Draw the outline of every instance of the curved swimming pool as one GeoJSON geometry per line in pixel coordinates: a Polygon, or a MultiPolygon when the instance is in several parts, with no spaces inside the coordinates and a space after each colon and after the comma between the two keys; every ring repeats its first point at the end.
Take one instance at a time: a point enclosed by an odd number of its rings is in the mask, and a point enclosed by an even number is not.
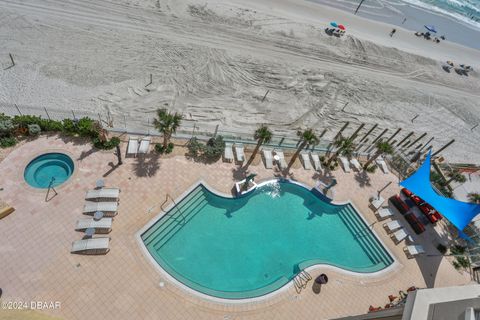
{"type": "Polygon", "coordinates": [[[349,204],[335,205],[325,202],[312,191],[294,183],[274,181],[263,185],[244,197],[228,198],[216,195],[201,184],[180,201],[166,214],[141,235],[144,245],[158,264],[174,278],[192,289],[211,296],[227,299],[241,299],[257,297],[277,290],[295,277],[300,271],[313,264],[327,264],[358,273],[371,273],[379,271],[392,264],[393,260],[353,207],[349,204]]]}
{"type": "Polygon", "coordinates": [[[50,185],[54,187],[61,185],[68,180],[73,173],[74,169],[74,162],[70,157],[62,153],[48,153],[39,156],[32,160],[26,167],[24,173],[24,179],[29,185],[35,188],[48,188],[50,185]]]}

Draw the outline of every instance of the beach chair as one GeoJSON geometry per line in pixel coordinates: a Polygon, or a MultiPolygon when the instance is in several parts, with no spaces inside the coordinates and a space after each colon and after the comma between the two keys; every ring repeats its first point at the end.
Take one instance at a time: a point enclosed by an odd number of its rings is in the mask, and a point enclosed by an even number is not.
{"type": "Polygon", "coordinates": [[[307,170],[311,170],[312,166],[311,165],[309,154],[306,152],[302,152],[301,155],[302,161],[305,169],[307,170]]]}
{"type": "Polygon", "coordinates": [[[385,229],[386,229],[388,233],[390,233],[399,229],[403,227],[403,225],[399,222],[400,221],[395,220],[388,222],[383,225],[385,229]]]}
{"type": "Polygon", "coordinates": [[[356,158],[352,158],[350,161],[350,162],[354,167],[357,171],[361,171],[362,169],[362,168],[359,162],[356,158]]]}
{"type": "Polygon", "coordinates": [[[392,236],[391,236],[395,243],[397,244],[401,242],[406,239],[410,235],[404,230],[406,229],[401,228],[392,234],[392,236]]]}
{"type": "Polygon", "coordinates": [[[86,201],[83,211],[83,213],[89,215],[93,215],[95,212],[100,211],[104,213],[104,216],[109,217],[115,216],[117,213],[118,207],[118,203],[116,202],[96,202],[86,201]]]}
{"type": "Polygon", "coordinates": [[[340,162],[341,161],[343,168],[346,173],[349,173],[350,171],[350,165],[348,159],[344,157],[339,157],[340,162]]]}
{"type": "Polygon", "coordinates": [[[314,166],[315,170],[323,173],[323,169],[320,161],[319,156],[317,153],[310,153],[314,166]]]}
{"type": "Polygon", "coordinates": [[[377,215],[379,216],[380,220],[382,220],[390,217],[394,215],[393,214],[392,211],[388,208],[382,208],[377,211],[377,215]]]}
{"type": "Polygon", "coordinates": [[[376,162],[379,167],[380,165],[380,167],[385,174],[388,174],[389,172],[388,166],[387,165],[384,159],[380,157],[376,159],[376,162]]]}
{"type": "Polygon", "coordinates": [[[232,143],[225,143],[224,158],[224,160],[228,162],[232,162],[234,159],[233,151],[232,146],[233,146],[232,143]]]}
{"type": "Polygon", "coordinates": [[[286,163],[283,151],[279,149],[275,149],[274,151],[276,156],[278,157],[278,164],[281,170],[288,168],[287,167],[287,163],[286,163]]]}
{"type": "Polygon", "coordinates": [[[99,220],[95,220],[92,218],[87,218],[85,219],[81,219],[77,221],[75,228],[76,231],[84,231],[89,228],[93,228],[95,229],[95,233],[109,233],[112,229],[112,218],[103,218],[99,220]]]}
{"type": "Polygon", "coordinates": [[[237,144],[236,142],[235,147],[235,151],[238,163],[239,162],[244,162],[245,158],[244,152],[244,148],[243,144],[237,144]]]}
{"type": "Polygon", "coordinates": [[[405,252],[408,258],[413,258],[417,255],[424,254],[425,252],[424,248],[420,245],[409,245],[404,248],[404,252],[405,252]]]}
{"type": "Polygon", "coordinates": [[[140,140],[140,144],[138,149],[138,153],[143,154],[147,154],[149,150],[151,139],[151,137],[145,137],[140,140]]]}
{"type": "Polygon", "coordinates": [[[374,209],[377,210],[381,207],[385,200],[383,197],[379,196],[376,196],[371,199],[371,204],[374,209]]]}
{"type": "Polygon", "coordinates": [[[100,238],[95,238],[73,241],[72,246],[71,253],[80,254],[86,254],[90,255],[101,254],[105,254],[109,252],[109,244],[110,238],[106,237],[100,238]]]}
{"type": "Polygon", "coordinates": [[[139,146],[138,137],[132,136],[130,136],[129,139],[127,150],[127,155],[133,155],[134,157],[137,155],[139,146]]]}
{"type": "Polygon", "coordinates": [[[91,200],[98,201],[101,199],[111,199],[118,200],[120,191],[120,189],[116,188],[100,188],[102,189],[88,190],[86,194],[85,200],[91,200]]]}
{"type": "Polygon", "coordinates": [[[263,148],[262,151],[264,156],[265,162],[265,166],[268,170],[269,169],[273,168],[273,162],[272,151],[271,149],[267,149],[263,148]]]}

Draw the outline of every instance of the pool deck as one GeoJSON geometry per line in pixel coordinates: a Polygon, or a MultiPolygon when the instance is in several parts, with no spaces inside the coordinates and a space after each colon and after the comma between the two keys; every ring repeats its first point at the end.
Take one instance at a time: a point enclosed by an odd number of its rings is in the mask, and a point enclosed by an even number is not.
{"type": "MultiPolygon", "coordinates": [[[[367,312],[369,305],[382,306],[388,303],[388,296],[414,285],[418,287],[440,287],[470,283],[470,275],[455,270],[447,258],[440,256],[433,243],[449,236],[442,222],[434,228],[428,226],[426,232],[418,236],[407,226],[416,243],[422,244],[428,253],[415,259],[407,259],[403,250],[405,243],[395,245],[382,226],[386,220],[371,226],[399,263],[393,270],[377,276],[355,276],[320,266],[309,273],[314,277],[327,272],[330,282],[317,294],[312,291],[312,282],[298,295],[292,286],[268,299],[253,303],[229,304],[208,301],[188,292],[161,275],[145,256],[137,242],[136,233],[161,211],[160,206],[168,195],[176,199],[200,179],[220,192],[230,194],[236,180],[245,175],[237,165],[220,161],[213,164],[196,163],[182,155],[159,157],[153,154],[124,159],[124,165],[117,167],[113,165],[117,160],[112,151],[92,151],[91,146],[76,140],[42,136],[33,142],[24,143],[10,152],[0,164],[1,187],[0,199],[15,207],[16,211],[0,221],[1,287],[3,291],[2,301],[59,301],[62,308],[42,311],[47,314],[67,319],[159,319],[297,319],[302,318],[327,319],[367,312]],[[114,219],[109,254],[102,256],[83,256],[70,254],[71,243],[84,235],[74,230],[75,223],[82,215],[85,192],[95,186],[95,181],[103,176],[107,186],[121,187],[119,213],[114,219]],[[45,202],[46,191],[34,190],[23,182],[23,171],[26,164],[37,155],[50,150],[62,150],[73,157],[76,166],[75,173],[69,181],[56,189],[59,194],[45,202]]],[[[312,188],[318,179],[325,181],[334,177],[338,180],[335,202],[351,200],[369,223],[378,221],[369,205],[368,199],[389,182],[394,182],[381,192],[384,198],[399,192],[398,178],[391,174],[344,173],[340,168],[327,177],[302,168],[291,169],[294,179],[312,188]]],[[[279,172],[266,168],[261,163],[249,166],[249,172],[257,174],[256,180],[260,181],[280,176],[279,172]]],[[[395,218],[407,225],[401,215],[397,214],[395,218]]],[[[122,151],[127,148],[123,142],[122,151]]]]}

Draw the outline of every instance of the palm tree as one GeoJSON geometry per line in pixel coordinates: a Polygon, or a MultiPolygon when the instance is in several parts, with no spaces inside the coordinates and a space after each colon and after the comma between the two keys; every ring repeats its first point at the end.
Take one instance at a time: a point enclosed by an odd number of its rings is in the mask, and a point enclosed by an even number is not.
{"type": "Polygon", "coordinates": [[[334,160],[336,160],[339,155],[344,155],[348,157],[350,157],[353,153],[355,148],[354,143],[352,138],[347,138],[340,136],[334,141],[334,146],[338,148],[337,149],[335,153],[330,157],[327,163],[328,167],[334,160]]]}
{"type": "Polygon", "coordinates": [[[171,113],[166,110],[168,109],[157,109],[157,118],[155,118],[153,124],[156,129],[163,134],[163,140],[164,138],[163,147],[165,151],[168,147],[169,141],[173,133],[175,133],[177,128],[178,128],[183,117],[180,113],[171,113]]]}
{"type": "Polygon", "coordinates": [[[460,173],[457,169],[452,169],[448,174],[448,175],[450,178],[445,183],[445,185],[449,185],[452,181],[463,183],[466,181],[466,177],[460,173]]]}
{"type": "Polygon", "coordinates": [[[480,193],[473,192],[468,194],[468,198],[470,202],[480,204],[480,193]]]}
{"type": "Polygon", "coordinates": [[[304,148],[311,145],[315,145],[319,143],[319,139],[315,133],[313,129],[307,129],[303,131],[298,131],[296,135],[300,137],[300,144],[297,150],[291,159],[291,160],[286,170],[288,172],[300,153],[304,148]]]}
{"type": "Polygon", "coordinates": [[[272,133],[269,128],[265,125],[262,125],[255,131],[254,136],[255,140],[257,140],[257,144],[249,160],[246,165],[247,168],[251,163],[252,163],[258,152],[262,144],[270,142],[272,137],[272,133]]]}
{"type": "Polygon", "coordinates": [[[392,154],[394,150],[392,146],[389,142],[380,140],[376,144],[377,152],[364,164],[363,169],[367,169],[369,165],[373,162],[380,156],[384,154],[392,154]]]}

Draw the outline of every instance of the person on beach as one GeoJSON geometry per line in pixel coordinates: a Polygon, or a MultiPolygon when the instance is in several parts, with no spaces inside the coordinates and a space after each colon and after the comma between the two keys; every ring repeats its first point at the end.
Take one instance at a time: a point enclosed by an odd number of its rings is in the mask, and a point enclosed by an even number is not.
{"type": "Polygon", "coordinates": [[[391,37],[395,34],[396,30],[395,28],[393,29],[392,30],[390,34],[390,38],[391,37]]]}

